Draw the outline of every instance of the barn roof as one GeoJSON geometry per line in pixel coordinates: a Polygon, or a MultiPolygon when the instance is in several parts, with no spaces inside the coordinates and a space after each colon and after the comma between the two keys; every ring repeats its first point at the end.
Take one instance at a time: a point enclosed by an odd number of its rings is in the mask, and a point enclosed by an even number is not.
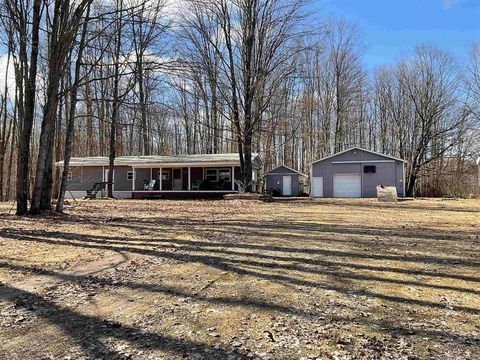
{"type": "Polygon", "coordinates": [[[313,164],[324,161],[331,158],[348,152],[354,150],[358,150],[362,151],[383,157],[389,159],[402,162],[407,163],[407,161],[399,158],[384,154],[370,150],[366,149],[356,146],[333,154],[320,159],[312,162],[312,164],[313,164]]]}

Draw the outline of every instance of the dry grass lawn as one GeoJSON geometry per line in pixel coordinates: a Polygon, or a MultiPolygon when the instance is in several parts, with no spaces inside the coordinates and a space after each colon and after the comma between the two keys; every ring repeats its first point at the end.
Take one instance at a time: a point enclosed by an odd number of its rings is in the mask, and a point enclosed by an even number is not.
{"type": "Polygon", "coordinates": [[[139,201],[127,200],[83,201],[77,206],[69,206],[64,216],[17,217],[7,212],[12,204],[0,205],[0,359],[394,359],[480,359],[480,201],[419,200],[385,204],[370,200],[307,200],[266,203],[251,201],[139,201]]]}

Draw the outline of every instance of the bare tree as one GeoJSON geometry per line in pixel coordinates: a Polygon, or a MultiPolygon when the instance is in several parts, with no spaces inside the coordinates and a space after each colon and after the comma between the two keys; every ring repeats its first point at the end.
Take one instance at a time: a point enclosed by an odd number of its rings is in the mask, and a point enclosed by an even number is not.
{"type": "Polygon", "coordinates": [[[412,118],[412,131],[408,146],[407,155],[409,162],[409,174],[407,182],[407,195],[411,197],[414,193],[415,185],[422,167],[445,154],[454,144],[458,137],[453,135],[460,129],[460,125],[465,119],[464,114],[457,111],[458,96],[457,89],[459,82],[458,74],[455,70],[455,63],[449,54],[431,46],[418,47],[414,56],[410,61],[400,65],[397,76],[409,99],[414,110],[412,118]]]}
{"type": "Polygon", "coordinates": [[[39,53],[39,42],[40,24],[42,16],[42,0],[37,0],[29,1],[5,0],[6,7],[8,11],[10,22],[7,24],[12,25],[14,31],[13,38],[17,59],[15,72],[16,84],[18,95],[16,105],[18,109],[19,121],[19,136],[17,170],[17,214],[22,215],[28,212],[28,206],[27,202],[29,193],[30,146],[35,110],[37,69],[39,53]]]}
{"type": "Polygon", "coordinates": [[[53,153],[55,130],[55,125],[57,120],[58,104],[60,96],[59,89],[68,56],[72,49],[76,35],[83,19],[85,11],[90,5],[93,0],[83,0],[74,5],[70,4],[70,0],[55,0],[53,8],[48,56],[48,68],[47,91],[40,137],[38,159],[34,186],[32,196],[32,202],[30,210],[31,214],[38,214],[41,210],[51,210],[51,203],[53,180],[53,153]]]}
{"type": "Polygon", "coordinates": [[[69,165],[72,152],[73,139],[74,135],[74,129],[78,90],[81,80],[81,72],[83,56],[83,53],[86,46],[88,33],[88,25],[90,14],[90,10],[91,4],[88,4],[83,22],[75,65],[73,80],[70,91],[69,111],[66,130],[65,139],[64,157],[63,168],[58,198],[56,206],[56,212],[63,212],[65,195],[67,185],[69,169],[69,165]]]}

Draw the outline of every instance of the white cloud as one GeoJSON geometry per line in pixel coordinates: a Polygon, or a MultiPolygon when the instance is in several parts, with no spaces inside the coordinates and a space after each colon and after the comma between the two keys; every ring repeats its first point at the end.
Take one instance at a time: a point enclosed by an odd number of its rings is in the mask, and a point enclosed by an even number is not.
{"type": "Polygon", "coordinates": [[[455,6],[461,3],[464,0],[443,0],[443,8],[446,10],[450,9],[455,6]]]}

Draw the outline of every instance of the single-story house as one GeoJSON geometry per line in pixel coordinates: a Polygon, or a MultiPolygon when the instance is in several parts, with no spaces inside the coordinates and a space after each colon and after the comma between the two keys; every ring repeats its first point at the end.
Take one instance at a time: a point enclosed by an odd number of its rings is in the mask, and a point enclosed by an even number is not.
{"type": "MultiPolygon", "coordinates": [[[[211,195],[220,197],[226,194],[240,191],[238,181],[241,177],[240,160],[238,153],[229,153],[225,154],[206,154],[163,156],[121,156],[116,158],[113,179],[113,196],[119,198],[135,198],[158,197],[176,196],[188,197],[196,195],[209,193],[211,195]]],[[[108,157],[72,157],[70,163],[66,197],[84,197],[87,191],[93,188],[95,183],[108,182],[109,161],[108,157]]],[[[252,172],[253,188],[256,192],[258,175],[261,168],[261,161],[256,153],[252,158],[253,168],[252,172]]],[[[56,162],[56,166],[63,166],[63,161],[56,162]]]]}
{"type": "Polygon", "coordinates": [[[307,177],[306,175],[285,165],[281,165],[271,170],[265,174],[265,191],[273,193],[277,193],[283,196],[298,196],[303,193],[304,189],[304,185],[307,177]]]}
{"type": "Polygon", "coordinates": [[[358,147],[354,147],[323,158],[313,162],[311,166],[311,180],[310,193],[311,197],[359,198],[377,197],[376,188],[379,185],[396,187],[398,196],[405,196],[405,160],[372,151],[358,147]]]}

